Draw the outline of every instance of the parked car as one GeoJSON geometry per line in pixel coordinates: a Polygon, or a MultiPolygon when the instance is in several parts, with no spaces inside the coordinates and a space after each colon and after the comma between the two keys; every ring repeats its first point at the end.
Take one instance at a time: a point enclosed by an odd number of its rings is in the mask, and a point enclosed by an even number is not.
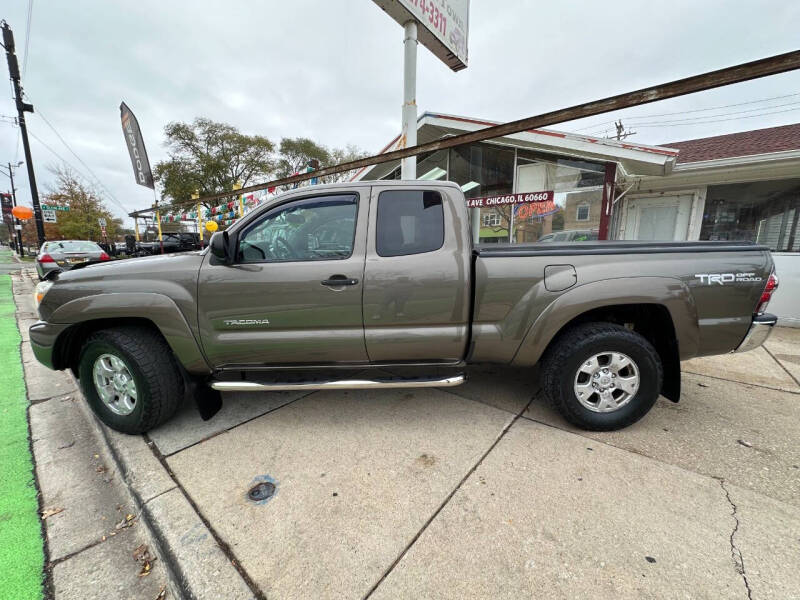
{"type": "Polygon", "coordinates": [[[250,212],[226,231],[215,233],[205,251],[96,264],[55,275],[37,287],[39,321],[29,329],[36,358],[51,369],[73,369],[94,412],[111,428],[130,433],[145,432],[172,416],[185,392],[194,394],[202,415],[209,417],[221,404],[219,391],[415,387],[446,387],[464,382],[463,366],[478,362],[529,367],[541,363],[541,384],[546,395],[569,421],[588,430],[613,430],[642,419],[660,395],[679,401],[681,359],[755,349],[766,339],[777,319],[765,311],[777,283],[768,247],[742,242],[643,242],[617,241],[508,245],[473,245],[464,194],[454,182],[409,181],[333,184],[293,190],[250,212]],[[371,370],[373,375],[350,380],[347,369],[371,370]],[[386,377],[384,368],[405,373],[386,377]]]}
{"type": "Polygon", "coordinates": [[[90,241],[76,240],[46,241],[40,249],[35,261],[39,278],[43,279],[50,272],[56,270],[68,270],[77,265],[91,261],[108,261],[110,257],[97,243],[90,241]]]}
{"type": "Polygon", "coordinates": [[[566,242],[589,241],[598,240],[598,231],[589,229],[576,229],[574,230],[565,230],[546,234],[539,238],[538,242],[566,242]]]}
{"type": "Polygon", "coordinates": [[[149,241],[141,241],[136,244],[135,254],[139,256],[162,254],[162,241],[163,243],[163,254],[170,253],[191,251],[200,249],[200,245],[199,234],[194,232],[175,232],[171,233],[163,233],[161,241],[157,240],[149,241]]]}

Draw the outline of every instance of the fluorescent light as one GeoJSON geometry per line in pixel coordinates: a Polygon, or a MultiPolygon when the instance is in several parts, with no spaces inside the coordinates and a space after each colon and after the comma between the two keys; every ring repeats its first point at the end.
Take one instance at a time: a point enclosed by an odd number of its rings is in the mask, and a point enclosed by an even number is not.
{"type": "Polygon", "coordinates": [[[418,178],[420,180],[437,180],[446,175],[446,170],[439,167],[434,168],[418,178]]]}
{"type": "Polygon", "coordinates": [[[466,192],[479,186],[479,182],[471,181],[461,186],[461,190],[462,192],[466,192]]]}

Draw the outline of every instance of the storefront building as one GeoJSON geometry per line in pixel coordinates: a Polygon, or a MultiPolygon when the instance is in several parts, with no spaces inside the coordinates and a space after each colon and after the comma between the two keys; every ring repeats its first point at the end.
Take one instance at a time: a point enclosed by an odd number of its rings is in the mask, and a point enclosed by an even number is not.
{"type": "MultiPolygon", "coordinates": [[[[471,209],[474,240],[480,243],[576,242],[597,239],[670,241],[691,240],[752,240],[769,246],[773,251],[782,286],[770,307],[785,324],[800,326],[800,304],[788,300],[800,296],[800,124],[655,146],[649,146],[550,130],[533,130],[489,141],[423,154],[416,159],[419,180],[450,180],[459,184],[468,199],[552,191],[552,202],[519,203],[471,209]]],[[[423,143],[491,126],[492,122],[426,112],[418,119],[418,142],[423,143]]],[[[400,177],[399,161],[362,169],[354,179],[395,179],[400,177]]],[[[397,150],[399,137],[383,150],[397,150]]]]}

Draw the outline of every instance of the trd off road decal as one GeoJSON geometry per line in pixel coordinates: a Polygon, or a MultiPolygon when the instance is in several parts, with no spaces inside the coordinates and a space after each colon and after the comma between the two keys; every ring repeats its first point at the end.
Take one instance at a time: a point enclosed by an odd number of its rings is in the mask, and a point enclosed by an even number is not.
{"type": "Polygon", "coordinates": [[[750,282],[759,282],[763,279],[755,274],[757,273],[749,272],[747,273],[715,273],[695,274],[695,278],[700,279],[700,283],[706,285],[711,285],[715,284],[724,285],[729,283],[750,282]]]}

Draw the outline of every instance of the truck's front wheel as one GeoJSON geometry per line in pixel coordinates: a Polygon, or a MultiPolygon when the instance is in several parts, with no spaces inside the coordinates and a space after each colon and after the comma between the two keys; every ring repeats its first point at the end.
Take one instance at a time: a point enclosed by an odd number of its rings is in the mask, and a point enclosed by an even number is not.
{"type": "Polygon", "coordinates": [[[612,323],[587,323],[575,327],[563,333],[548,350],[542,365],[543,389],[553,404],[568,421],[582,428],[590,430],[616,430],[638,421],[651,409],[658,397],[662,386],[663,370],[659,355],[650,342],[638,333],[612,323]]]}
{"type": "Polygon", "coordinates": [[[115,430],[132,434],[143,433],[164,422],[174,413],[183,397],[183,382],[170,348],[157,332],[144,327],[130,326],[97,331],[88,338],[82,348],[79,363],[79,372],[82,391],[93,411],[103,423],[115,430]]]}

